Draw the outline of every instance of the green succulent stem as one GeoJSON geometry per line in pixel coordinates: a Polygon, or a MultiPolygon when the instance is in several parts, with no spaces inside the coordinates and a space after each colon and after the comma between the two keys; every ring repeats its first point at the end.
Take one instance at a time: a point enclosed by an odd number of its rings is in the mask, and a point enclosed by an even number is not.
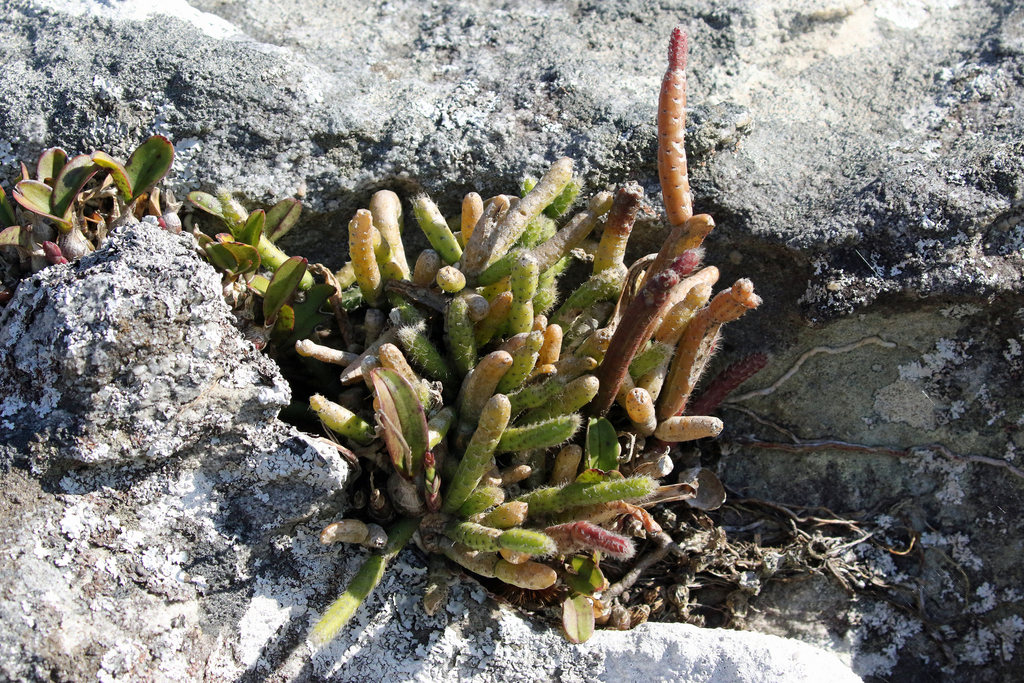
{"type": "Polygon", "coordinates": [[[559,416],[548,420],[521,427],[508,428],[501,437],[497,448],[498,452],[515,452],[554,446],[562,443],[567,440],[579,429],[581,422],[579,415],[574,414],[559,416]]]}
{"type": "Polygon", "coordinates": [[[637,354],[633,361],[629,367],[629,373],[635,381],[670,360],[675,351],[675,345],[654,342],[645,350],[637,354]]]}
{"type": "Polygon", "coordinates": [[[409,325],[398,329],[396,333],[399,343],[412,362],[418,366],[429,376],[445,383],[456,382],[456,375],[436,346],[430,341],[424,329],[419,325],[409,325]]]}
{"type": "Polygon", "coordinates": [[[398,522],[388,533],[388,541],[380,555],[371,555],[359,569],[341,596],[330,605],[321,618],[312,629],[311,639],[316,645],[321,646],[331,641],[352,617],[358,608],[379,584],[384,575],[387,565],[409,541],[419,525],[420,518],[407,518],[398,522]]]}
{"type": "Polygon", "coordinates": [[[505,492],[501,487],[491,486],[477,488],[470,494],[462,505],[458,509],[457,513],[460,517],[467,518],[485,511],[491,508],[502,504],[505,499],[505,492]]]}
{"type": "Polygon", "coordinates": [[[563,487],[552,487],[534,490],[515,499],[528,503],[530,518],[562,511],[569,508],[621,500],[629,502],[641,500],[653,494],[657,488],[657,482],[649,477],[636,477],[632,478],[614,479],[593,483],[574,482],[563,487]]]}
{"type": "Polygon", "coordinates": [[[474,332],[474,324],[469,317],[469,305],[466,297],[456,296],[449,305],[447,316],[448,330],[452,355],[456,369],[460,376],[464,376],[475,367],[477,360],[477,350],[474,332]]]}
{"type": "Polygon", "coordinates": [[[552,322],[562,325],[570,324],[574,312],[583,310],[598,302],[617,298],[622,290],[628,271],[625,266],[617,265],[602,271],[592,276],[578,289],[570,295],[552,318],[552,322]]]}
{"type": "Polygon", "coordinates": [[[492,466],[493,454],[498,445],[510,417],[510,405],[506,396],[498,394],[489,399],[483,408],[477,428],[472,437],[449,488],[441,510],[451,515],[465,503],[484,475],[492,466]]]}
{"type": "Polygon", "coordinates": [[[447,264],[455,264],[462,257],[462,249],[450,228],[434,202],[425,195],[419,195],[413,203],[414,214],[421,228],[434,249],[447,264]]]}
{"type": "Polygon", "coordinates": [[[520,386],[532,372],[536,364],[544,338],[543,332],[531,332],[527,337],[526,342],[512,353],[512,365],[499,381],[496,388],[497,392],[507,394],[520,386]]]}

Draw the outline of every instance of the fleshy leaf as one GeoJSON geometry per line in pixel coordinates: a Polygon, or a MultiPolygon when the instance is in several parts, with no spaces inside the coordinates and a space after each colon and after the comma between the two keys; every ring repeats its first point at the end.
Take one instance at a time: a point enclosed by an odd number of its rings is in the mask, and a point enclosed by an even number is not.
{"type": "Polygon", "coordinates": [[[571,561],[572,570],[576,573],[564,573],[563,578],[572,590],[591,597],[595,592],[606,590],[610,584],[592,558],[583,556],[576,556],[571,561]]]}
{"type": "Polygon", "coordinates": [[[5,191],[0,187],[0,228],[6,228],[17,225],[16,215],[13,208],[8,199],[5,191]]]}
{"type": "Polygon", "coordinates": [[[238,267],[235,272],[236,276],[256,271],[260,264],[260,259],[259,252],[252,246],[238,242],[230,242],[223,245],[232,252],[238,263],[238,267]]]}
{"type": "Polygon", "coordinates": [[[588,641],[594,632],[595,622],[592,600],[584,595],[578,595],[574,597],[567,598],[563,604],[563,626],[567,639],[573,643],[578,644],[588,641]]]}
{"type": "Polygon", "coordinates": [[[56,178],[67,161],[67,153],[61,148],[55,147],[44,150],[41,154],[37,164],[37,173],[36,177],[40,182],[44,182],[48,179],[52,181],[56,178]]]}
{"type": "Polygon", "coordinates": [[[227,242],[219,241],[206,244],[205,250],[211,262],[216,267],[230,274],[232,278],[255,271],[259,267],[260,259],[258,251],[249,245],[236,242],[227,242]]]}
{"type": "Polygon", "coordinates": [[[0,232],[0,246],[20,246],[21,242],[21,227],[17,225],[11,225],[0,232]]]}
{"type": "Polygon", "coordinates": [[[586,446],[586,468],[591,469],[599,469],[606,472],[618,469],[618,458],[621,450],[614,427],[606,418],[591,418],[588,426],[586,446]]]}
{"type": "Polygon", "coordinates": [[[264,232],[266,213],[262,210],[258,210],[251,213],[244,225],[237,235],[237,241],[257,247],[260,239],[264,232]]]}
{"type": "Polygon", "coordinates": [[[196,191],[192,191],[188,196],[189,201],[199,208],[227,222],[223,214],[221,202],[215,197],[207,193],[196,191]]]}
{"type": "Polygon", "coordinates": [[[126,176],[130,183],[132,193],[131,202],[136,199],[155,185],[163,178],[170,169],[174,159],[174,146],[163,136],[156,135],[149,138],[133,152],[125,166],[126,176]]]}
{"type": "Polygon", "coordinates": [[[205,250],[207,257],[216,268],[229,273],[234,273],[239,264],[231,250],[227,248],[226,243],[217,241],[206,245],[205,250]]]}
{"type": "Polygon", "coordinates": [[[107,170],[121,198],[125,202],[129,202],[132,197],[132,187],[125,168],[120,161],[101,151],[97,151],[92,154],[93,161],[102,168],[107,170]]]}
{"type": "Polygon", "coordinates": [[[262,296],[265,296],[269,283],[269,279],[261,275],[256,275],[248,281],[249,288],[255,291],[262,296]]]}
{"type": "Polygon", "coordinates": [[[264,301],[263,311],[266,325],[272,324],[278,312],[286,302],[292,298],[307,270],[307,260],[296,256],[288,259],[277,269],[268,286],[264,301]]]}
{"type": "Polygon", "coordinates": [[[292,198],[286,198],[279,202],[266,213],[265,235],[270,242],[275,242],[286,234],[296,224],[301,212],[301,202],[292,198]]]}
{"type": "Polygon", "coordinates": [[[70,225],[63,218],[53,215],[50,211],[52,192],[51,188],[44,183],[33,180],[22,180],[15,187],[13,194],[14,199],[25,209],[50,219],[59,224],[65,226],[70,225]]]}
{"type": "Polygon", "coordinates": [[[424,465],[424,456],[428,448],[428,428],[424,409],[413,386],[405,377],[388,368],[377,368],[372,371],[371,376],[379,403],[378,420],[383,429],[385,442],[396,470],[404,478],[413,479],[422,472],[424,465]]]}
{"type": "Polygon", "coordinates": [[[75,198],[84,186],[100,168],[93,160],[91,155],[79,155],[64,165],[54,182],[50,208],[53,215],[61,217],[64,224],[70,225],[71,206],[75,198]]]}
{"type": "Polygon", "coordinates": [[[315,285],[305,292],[305,300],[300,304],[294,305],[295,320],[292,337],[284,343],[284,347],[293,347],[295,342],[309,337],[318,325],[322,323],[326,315],[320,311],[321,308],[335,291],[332,285],[324,283],[315,285]]]}

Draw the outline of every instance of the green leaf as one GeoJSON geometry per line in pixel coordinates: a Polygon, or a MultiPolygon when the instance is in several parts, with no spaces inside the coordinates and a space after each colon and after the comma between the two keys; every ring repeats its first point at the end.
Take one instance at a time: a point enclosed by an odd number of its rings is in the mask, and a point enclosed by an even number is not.
{"type": "Polygon", "coordinates": [[[235,272],[236,275],[242,275],[247,273],[254,272],[259,268],[260,262],[259,251],[250,245],[238,242],[230,242],[223,245],[233,253],[239,265],[235,272]]]}
{"type": "Polygon", "coordinates": [[[388,368],[376,368],[370,373],[381,409],[377,413],[378,422],[383,429],[385,441],[396,471],[407,479],[413,479],[423,471],[424,457],[428,447],[428,428],[424,409],[412,384],[400,374],[388,368]]]}
{"type": "Polygon", "coordinates": [[[212,265],[221,270],[230,273],[234,273],[239,264],[235,256],[224,242],[212,242],[206,245],[205,252],[212,265]]]}
{"type": "Polygon", "coordinates": [[[269,325],[273,323],[275,317],[282,306],[292,298],[307,270],[307,260],[296,256],[288,259],[277,269],[268,286],[264,301],[264,312],[265,324],[269,325]]]}
{"type": "Polygon", "coordinates": [[[292,334],[294,330],[295,320],[295,313],[293,308],[288,305],[283,305],[277,313],[274,322],[273,337],[276,339],[282,339],[292,334]]]}
{"type": "Polygon", "coordinates": [[[54,147],[44,150],[40,156],[37,165],[37,180],[44,182],[48,179],[52,181],[56,178],[67,161],[67,153],[61,148],[54,147]]]}
{"type": "Polygon", "coordinates": [[[293,347],[295,342],[309,337],[312,333],[324,320],[327,314],[322,313],[320,309],[334,292],[334,286],[324,283],[315,285],[305,292],[305,300],[300,304],[294,305],[295,319],[293,334],[285,343],[285,347],[293,347]]]}
{"type": "Polygon", "coordinates": [[[610,584],[593,559],[585,556],[575,556],[571,561],[570,565],[574,573],[565,575],[567,582],[573,590],[589,596],[597,592],[606,590],[610,584]]]}
{"type": "Polygon", "coordinates": [[[286,198],[279,202],[266,213],[266,219],[265,234],[270,242],[275,242],[286,234],[296,224],[301,212],[301,202],[292,198],[286,198]]]}
{"type": "Polygon", "coordinates": [[[70,225],[71,210],[74,199],[85,185],[100,168],[92,159],[91,155],[79,155],[65,164],[54,181],[51,203],[51,213],[56,216],[62,217],[64,223],[70,225]]]}
{"type": "Polygon", "coordinates": [[[50,210],[52,191],[50,187],[42,182],[31,180],[22,180],[15,186],[13,197],[17,203],[27,210],[50,219],[63,226],[71,225],[63,219],[52,214],[50,210]]]}
{"type": "Polygon", "coordinates": [[[584,643],[592,637],[595,627],[595,621],[592,601],[586,595],[578,595],[567,599],[563,604],[563,626],[567,639],[574,644],[584,643]]]}
{"type": "Polygon", "coordinates": [[[5,191],[0,187],[0,227],[5,228],[17,225],[16,215],[13,208],[8,199],[5,191]]]}
{"type": "Polygon", "coordinates": [[[132,202],[155,185],[163,178],[170,169],[174,158],[174,149],[172,144],[163,136],[156,135],[149,138],[133,152],[125,166],[126,175],[130,183],[132,191],[132,202]]]}
{"type": "Polygon", "coordinates": [[[130,202],[132,198],[132,187],[125,168],[118,160],[101,151],[97,151],[92,154],[93,161],[102,168],[107,170],[121,198],[125,202],[130,202]]]}
{"type": "Polygon", "coordinates": [[[251,213],[243,227],[238,233],[236,237],[237,241],[257,247],[260,239],[264,232],[266,213],[262,210],[258,210],[251,213]]]}
{"type": "Polygon", "coordinates": [[[258,251],[249,245],[236,242],[211,242],[205,246],[205,251],[212,264],[216,267],[230,274],[233,278],[246,273],[253,272],[259,267],[260,260],[258,251]]]}
{"type": "Polygon", "coordinates": [[[248,287],[262,296],[265,296],[269,283],[269,279],[261,275],[256,275],[248,281],[248,287]]]}
{"type": "Polygon", "coordinates": [[[21,227],[17,225],[13,225],[5,228],[4,230],[0,231],[0,246],[20,246],[21,242],[21,227]]]}
{"type": "Polygon", "coordinates": [[[618,469],[618,458],[621,450],[614,427],[607,418],[591,418],[588,425],[585,461],[587,469],[598,469],[606,472],[618,469]]]}
{"type": "Polygon", "coordinates": [[[221,202],[215,197],[207,193],[194,191],[188,194],[188,200],[197,207],[219,218],[223,221],[227,222],[223,214],[221,202]]]}

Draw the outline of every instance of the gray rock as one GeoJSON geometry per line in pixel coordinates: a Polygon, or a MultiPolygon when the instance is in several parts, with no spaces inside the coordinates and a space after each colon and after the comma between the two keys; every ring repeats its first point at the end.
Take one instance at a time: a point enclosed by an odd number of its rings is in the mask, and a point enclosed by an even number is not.
{"type": "Polygon", "coordinates": [[[342,503],[352,469],[335,449],[313,441],[275,419],[291,392],[275,365],[243,339],[222,296],[219,276],[196,255],[191,236],[173,236],[143,224],[114,233],[103,248],[73,265],[48,268],[22,284],[0,320],[0,380],[4,437],[0,452],[0,535],[8,549],[0,563],[3,584],[0,669],[7,680],[118,680],[187,680],[205,671],[215,680],[218,663],[238,643],[237,623],[249,608],[255,569],[272,554],[272,539],[309,518],[335,512],[342,503]]]}
{"type": "MultiPolygon", "coordinates": [[[[698,209],[713,214],[719,226],[708,242],[709,260],[723,269],[723,283],[749,275],[767,303],[728,331],[715,370],[751,350],[768,349],[771,365],[745,389],[771,389],[805,352],[820,346],[850,351],[813,355],[775,390],[726,406],[719,474],[740,495],[857,514],[876,542],[849,547],[865,587],[896,601],[848,598],[835,581],[766,582],[747,625],[811,641],[840,653],[860,674],[906,679],[1002,680],[1015,676],[1022,635],[1019,508],[1022,401],[1022,160],[1020,11],[983,3],[819,2],[727,3],[387,3],[327,14],[316,3],[196,2],[217,20],[179,4],[144,22],[146,8],[80,4],[74,17],[65,5],[6,1],[0,93],[0,167],[10,181],[15,158],[29,161],[47,144],[124,153],[150,132],[169,134],[179,148],[175,191],[224,185],[255,206],[300,192],[312,215],[284,241],[286,248],[337,267],[344,258],[344,224],[374,189],[387,186],[404,195],[422,185],[450,213],[465,190],[506,191],[562,153],[575,157],[590,189],[634,178],[656,197],[654,109],[668,31],[679,22],[691,32],[691,177],[698,209]],[[784,446],[756,447],[751,438],[784,446]],[[792,449],[792,436],[811,442],[792,449]]],[[[39,441],[7,451],[7,458],[77,461],[93,453],[52,418],[39,441]]],[[[255,604],[296,615],[307,602],[273,597],[277,580],[265,579],[217,624],[233,624],[255,604]]],[[[652,222],[637,229],[638,255],[661,242],[664,228],[652,222]]],[[[300,525],[280,535],[283,546],[316,529],[300,525]]],[[[24,444],[34,427],[13,422],[24,444]]],[[[253,636],[246,653],[270,640],[253,636]]],[[[275,649],[267,662],[292,661],[275,649]]],[[[249,666],[248,654],[225,668],[249,666]]],[[[285,644],[302,640],[294,627],[285,644]]]]}
{"type": "Polygon", "coordinates": [[[3,426],[11,436],[8,446],[38,439],[49,451],[35,453],[36,464],[45,470],[55,464],[122,464],[142,457],[158,459],[186,450],[213,431],[227,435],[275,419],[278,410],[288,403],[289,388],[274,364],[239,337],[234,320],[221,295],[220,277],[200,262],[191,236],[172,237],[166,233],[136,228],[111,240],[108,248],[83,258],[75,267],[50,268],[23,282],[0,321],[0,358],[3,426]]]}

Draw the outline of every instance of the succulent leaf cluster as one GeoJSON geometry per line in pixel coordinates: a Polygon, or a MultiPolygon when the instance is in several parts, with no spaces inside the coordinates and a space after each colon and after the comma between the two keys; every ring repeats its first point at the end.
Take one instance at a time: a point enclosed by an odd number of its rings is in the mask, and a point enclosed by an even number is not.
{"type": "MultiPolygon", "coordinates": [[[[686,411],[689,399],[718,340],[721,326],[761,303],[748,279],[711,296],[719,274],[714,266],[701,267],[701,242],[715,226],[710,216],[692,214],[682,135],[685,130],[685,34],[674,32],[659,113],[661,183],[672,232],[660,252],[625,265],[627,239],[644,204],[644,191],[635,183],[579,201],[582,187],[568,158],[558,159],[539,180],[524,182],[519,196],[467,194],[458,217],[446,218],[426,194],[411,199],[413,217],[430,244],[409,267],[404,240],[402,202],[393,192],[381,190],[349,222],[349,262],[334,276],[347,312],[338,317],[344,351],[326,339],[299,341],[298,354],[345,367],[339,378],[348,388],[333,399],[314,394],[309,403],[326,427],[366,461],[363,519],[336,520],[323,531],[323,543],[348,542],[378,549],[314,628],[312,638],[321,644],[334,638],[382,575],[384,566],[410,538],[432,557],[424,608],[432,615],[444,602],[446,566],[520,589],[553,593],[562,601],[563,627],[569,640],[583,642],[601,622],[624,623],[600,597],[609,586],[600,566],[604,557],[626,562],[635,554],[634,538],[662,532],[646,508],[665,500],[685,500],[706,510],[721,504],[725,494],[711,471],[697,469],[684,474],[680,484],[664,486],[657,480],[672,471],[672,444],[718,435],[724,426],[718,418],[686,411]],[[565,298],[558,297],[557,280],[572,258],[581,255],[593,263],[591,276],[565,298]]],[[[719,401],[733,386],[718,389],[719,401]]]]}
{"type": "MultiPolygon", "coordinates": [[[[146,219],[172,232],[180,232],[181,226],[177,213],[180,205],[169,192],[164,194],[162,207],[160,193],[156,186],[171,168],[174,155],[173,145],[163,136],[152,136],[133,151],[126,163],[102,151],[71,157],[60,147],[44,149],[38,159],[34,176],[22,163],[19,179],[11,192],[14,203],[0,187],[0,249],[15,257],[3,260],[8,265],[5,280],[16,281],[51,264],[66,263],[92,251],[101,244],[110,230],[119,225],[146,219]]],[[[0,289],[4,299],[9,298],[11,289],[0,289]]]]}

